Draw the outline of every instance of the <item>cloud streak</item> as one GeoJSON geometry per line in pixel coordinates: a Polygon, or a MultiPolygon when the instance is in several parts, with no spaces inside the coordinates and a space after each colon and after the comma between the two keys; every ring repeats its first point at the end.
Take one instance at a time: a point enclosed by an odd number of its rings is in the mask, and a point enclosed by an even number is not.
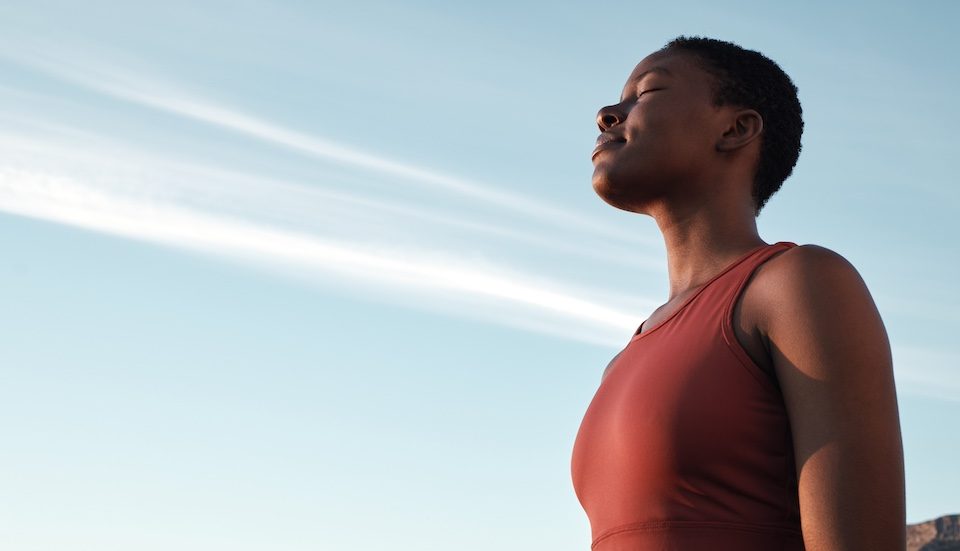
{"type": "MultiPolygon", "coordinates": [[[[395,199],[386,200],[326,186],[310,185],[189,162],[182,162],[152,154],[80,129],[30,120],[30,126],[39,129],[41,136],[37,137],[22,133],[0,132],[0,144],[7,154],[29,159],[28,169],[48,170],[52,167],[69,165],[57,173],[83,177],[87,174],[103,175],[108,172],[138,174],[137,181],[123,181],[123,187],[134,187],[142,194],[192,201],[192,206],[215,211],[228,204],[246,220],[272,216],[294,224],[328,216],[322,233],[347,232],[359,235],[371,232],[357,222],[372,218],[389,226],[393,236],[400,227],[409,229],[416,225],[431,234],[448,234],[450,229],[463,230],[481,236],[489,236],[584,258],[662,272],[662,258],[635,250],[606,244],[602,246],[552,236],[548,237],[504,224],[476,219],[473,213],[449,213],[395,199]],[[206,200],[197,205],[198,198],[206,200]]],[[[17,118],[4,115],[2,119],[17,122],[17,118]]],[[[124,178],[112,175],[112,181],[124,178]]]]}
{"type": "Polygon", "coordinates": [[[70,56],[42,54],[38,51],[14,53],[8,51],[3,55],[9,61],[113,98],[198,121],[289,149],[319,159],[436,187],[558,226],[568,227],[572,225],[605,237],[636,244],[644,242],[614,226],[520,194],[500,190],[427,168],[386,158],[307,133],[289,129],[257,117],[226,107],[184,91],[180,85],[146,75],[137,75],[127,68],[110,66],[89,60],[78,63],[79,54],[73,51],[70,56]]]}
{"type": "Polygon", "coordinates": [[[611,345],[611,338],[598,335],[623,335],[637,323],[636,316],[602,304],[576,296],[556,284],[488,265],[477,265],[437,252],[408,250],[404,251],[364,244],[340,242],[171,205],[153,203],[117,195],[70,177],[33,171],[6,168],[0,170],[0,211],[36,218],[135,239],[247,260],[262,266],[315,270],[346,277],[348,281],[362,280],[401,287],[429,295],[460,294],[490,300],[512,307],[520,307],[542,320],[554,320],[547,332],[562,332],[572,338],[611,345]],[[583,327],[591,329],[592,337],[584,338],[583,327]],[[571,330],[561,331],[565,323],[571,330]]]}
{"type": "Polygon", "coordinates": [[[960,355],[952,352],[922,347],[894,345],[892,349],[896,379],[898,386],[908,393],[960,403],[960,355]]]}

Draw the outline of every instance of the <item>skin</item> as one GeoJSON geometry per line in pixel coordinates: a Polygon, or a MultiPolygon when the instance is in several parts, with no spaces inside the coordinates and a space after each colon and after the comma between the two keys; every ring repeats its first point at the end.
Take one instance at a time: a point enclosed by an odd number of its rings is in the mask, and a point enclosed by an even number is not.
{"type": "MultiPolygon", "coordinates": [[[[734,308],[734,331],[743,348],[761,368],[775,370],[792,427],[804,543],[808,551],[903,551],[905,547],[905,497],[902,441],[889,342],[882,320],[866,286],[856,269],[839,254],[816,245],[802,245],[778,254],[757,269],[734,308]]],[[[670,288],[668,300],[641,327],[651,327],[668,316],[695,290],[747,251],[765,244],[756,230],[756,208],[750,191],[763,135],[763,120],[755,110],[712,104],[712,78],[689,53],[658,53],[644,58],[629,77],[619,103],[602,108],[597,116],[602,139],[615,139],[594,151],[593,187],[597,194],[613,207],[654,217],[666,244],[670,288]]]]}

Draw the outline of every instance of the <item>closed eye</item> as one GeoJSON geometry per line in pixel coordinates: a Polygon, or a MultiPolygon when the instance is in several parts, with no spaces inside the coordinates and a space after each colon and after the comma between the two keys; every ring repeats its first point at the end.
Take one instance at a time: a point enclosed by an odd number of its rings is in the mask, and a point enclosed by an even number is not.
{"type": "Polygon", "coordinates": [[[651,89],[645,90],[641,92],[634,98],[627,97],[622,100],[621,103],[632,100],[633,101],[637,101],[644,95],[650,92],[664,90],[660,88],[653,88],[651,89]]]}

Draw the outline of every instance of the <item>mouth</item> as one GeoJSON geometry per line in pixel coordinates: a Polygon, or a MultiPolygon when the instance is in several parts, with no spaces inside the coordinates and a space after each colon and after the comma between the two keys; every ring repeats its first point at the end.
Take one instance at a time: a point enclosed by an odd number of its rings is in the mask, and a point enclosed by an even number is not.
{"type": "Polygon", "coordinates": [[[626,140],[609,134],[602,134],[597,139],[596,146],[592,153],[591,160],[595,159],[601,152],[616,148],[617,147],[626,142],[626,140]]]}

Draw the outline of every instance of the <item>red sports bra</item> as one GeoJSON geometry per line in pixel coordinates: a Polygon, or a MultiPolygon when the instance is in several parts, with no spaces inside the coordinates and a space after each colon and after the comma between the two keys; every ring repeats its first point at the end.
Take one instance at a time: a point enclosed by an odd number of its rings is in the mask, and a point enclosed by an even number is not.
{"type": "Polygon", "coordinates": [[[755,364],[737,341],[732,324],[732,308],[753,271],[764,261],[796,244],[782,242],[754,249],[713,277],[666,319],[632,338],[610,367],[585,414],[574,445],[571,465],[574,488],[591,522],[593,551],[740,551],[803,550],[794,455],[789,421],[775,377],[755,364]]]}

